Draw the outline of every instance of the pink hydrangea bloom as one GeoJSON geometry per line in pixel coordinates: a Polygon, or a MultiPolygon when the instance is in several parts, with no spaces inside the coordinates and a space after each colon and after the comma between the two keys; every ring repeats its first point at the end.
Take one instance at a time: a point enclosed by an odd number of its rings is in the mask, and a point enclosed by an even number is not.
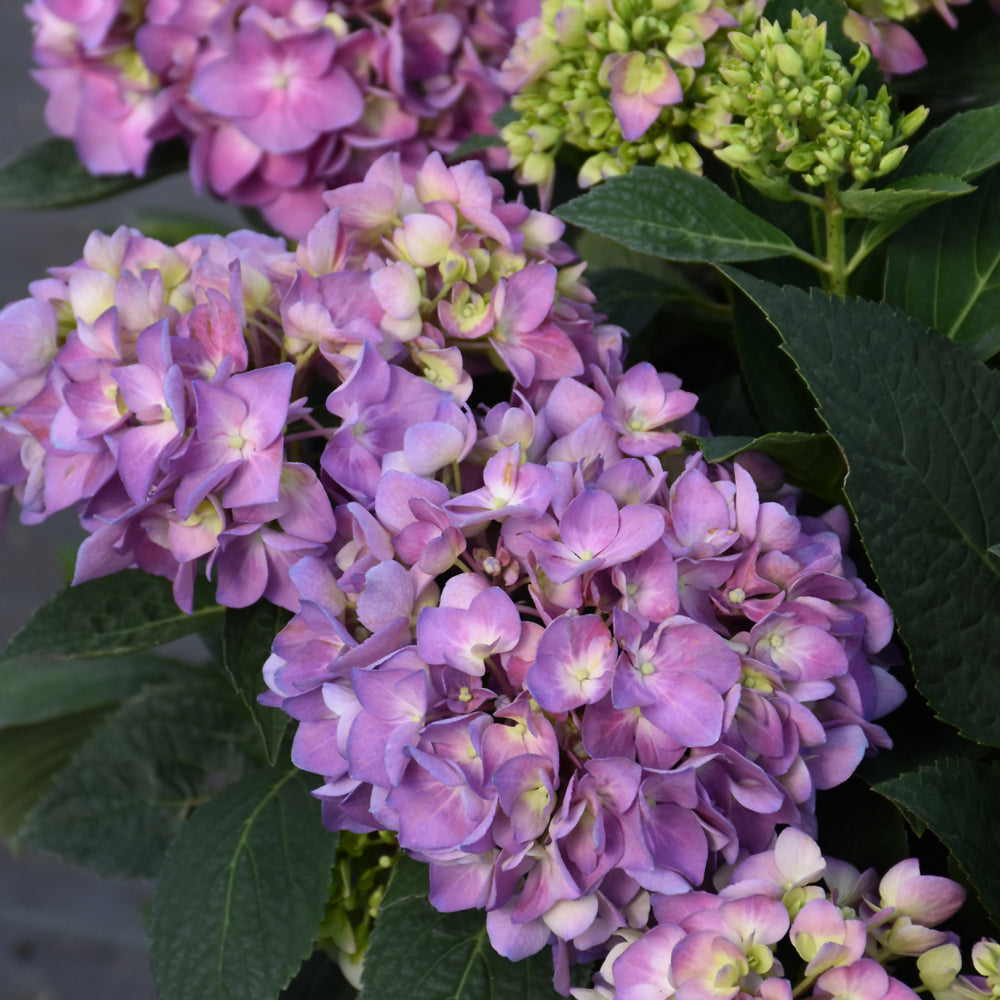
{"type": "Polygon", "coordinates": [[[414,0],[281,3],[154,0],[141,6],[120,0],[68,3],[63,0],[33,0],[25,9],[34,26],[36,78],[50,93],[45,115],[53,133],[73,139],[83,162],[93,173],[142,173],[155,143],[180,136],[191,146],[190,167],[195,186],[238,204],[258,207],[277,230],[300,239],[323,214],[323,191],[362,179],[368,167],[386,150],[399,151],[403,172],[411,179],[431,151],[450,153],[468,136],[494,133],[491,116],[505,102],[497,71],[510,48],[518,22],[537,13],[537,0],[516,3],[414,0]]]}

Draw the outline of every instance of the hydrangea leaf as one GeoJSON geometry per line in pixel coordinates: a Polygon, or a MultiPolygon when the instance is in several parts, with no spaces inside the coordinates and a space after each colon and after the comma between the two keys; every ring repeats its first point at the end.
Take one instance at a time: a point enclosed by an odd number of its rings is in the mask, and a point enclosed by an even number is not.
{"type": "Polygon", "coordinates": [[[337,838],[322,826],[319,806],[301,772],[287,767],[257,770],[230,785],[193,813],[171,845],[160,874],[152,911],[151,950],[153,973],[161,1000],[271,1000],[290,982],[312,951],[315,934],[326,903],[337,838]]]}
{"type": "Polygon", "coordinates": [[[955,115],[923,136],[909,151],[894,175],[898,178],[911,178],[924,174],[942,174],[968,181],[1000,162],[1000,106],[969,110],[955,115]]]}
{"type": "Polygon", "coordinates": [[[45,659],[5,660],[0,663],[0,728],[44,721],[99,707],[114,705],[137,693],[144,687],[195,673],[194,668],[181,662],[148,655],[111,658],[100,658],[84,660],[45,659]]]}
{"type": "Polygon", "coordinates": [[[182,144],[165,144],[154,150],[143,178],[128,174],[97,176],[90,173],[79,160],[73,143],[66,139],[49,139],[17,154],[0,165],[0,208],[10,210],[29,210],[62,208],[102,200],[185,169],[187,164],[186,148],[182,144]]]}
{"type": "Polygon", "coordinates": [[[1000,168],[995,168],[984,176],[978,192],[954,205],[942,206],[924,215],[888,246],[885,285],[885,299],[972,351],[978,358],[985,359],[1000,351],[1000,168]]]}
{"type": "Polygon", "coordinates": [[[225,669],[233,685],[247,709],[263,744],[268,763],[272,765],[276,762],[281,739],[291,719],[279,709],[258,704],[257,696],[265,687],[262,676],[262,667],[269,655],[274,638],[290,619],[290,613],[263,600],[248,609],[227,609],[224,628],[223,659],[225,669]]]}
{"type": "Polygon", "coordinates": [[[841,191],[840,200],[846,214],[878,221],[894,220],[907,221],[932,205],[970,193],[976,189],[956,177],[936,175],[920,175],[897,180],[881,188],[849,190],[841,191]]]}
{"type": "Polygon", "coordinates": [[[176,606],[169,581],[135,570],[128,570],[68,588],[37,610],[4,650],[0,661],[49,656],[72,658],[114,656],[161,644],[201,631],[223,616],[225,610],[215,604],[206,581],[200,579],[195,589],[194,615],[188,615],[176,606]]]}
{"type": "Polygon", "coordinates": [[[966,759],[948,759],[875,785],[875,790],[920,818],[951,851],[956,861],[975,887],[982,902],[994,921],[1000,925],[1000,878],[996,863],[996,832],[1000,819],[1000,800],[996,794],[1000,783],[1000,764],[966,759]]]}
{"type": "Polygon", "coordinates": [[[152,687],[126,702],[79,750],[58,774],[29,817],[19,836],[20,845],[44,849],[107,877],[155,877],[167,849],[190,810],[210,792],[210,783],[239,771],[244,759],[238,748],[240,740],[252,741],[251,733],[239,731],[244,720],[238,703],[221,679],[211,673],[197,683],[152,687]]]}
{"type": "Polygon", "coordinates": [[[982,664],[993,662],[1000,623],[1000,564],[986,551],[1000,539],[1000,378],[953,344],[885,304],[834,299],[820,292],[777,287],[730,269],[724,269],[763,309],[785,340],[786,348],[818,401],[821,416],[844,451],[849,471],[845,489],[875,572],[911,654],[917,684],[937,714],[974,740],[1000,746],[1000,688],[982,664]],[[961,638],[963,656],[955,656],[957,637],[961,638]]]}
{"type": "Polygon", "coordinates": [[[835,440],[828,434],[800,432],[775,432],[758,437],[738,436],[723,436],[698,439],[698,446],[706,459],[711,462],[723,461],[748,451],[764,453],[777,461],[790,482],[831,503],[843,503],[843,486],[846,470],[843,455],[835,440]]]}
{"type": "Polygon", "coordinates": [[[439,913],[429,904],[427,866],[403,856],[398,860],[377,917],[365,961],[360,1000],[397,1000],[401,997],[419,997],[423,1000],[554,1000],[551,955],[546,951],[515,964],[495,953],[490,944],[482,911],[439,913]]]}
{"type": "Polygon", "coordinates": [[[633,250],[676,261],[748,261],[802,253],[787,235],[732,199],[711,181],[678,168],[638,166],[626,175],[609,179],[586,194],[560,206],[554,213],[561,219],[614,240],[633,250]]]}
{"type": "Polygon", "coordinates": [[[105,710],[93,709],[30,725],[11,727],[0,731],[0,836],[11,838],[20,830],[31,811],[47,789],[56,773],[63,768],[75,752],[107,715],[105,710]]]}
{"type": "Polygon", "coordinates": [[[824,432],[825,428],[816,413],[814,400],[788,356],[780,348],[780,337],[753,300],[739,293],[733,303],[734,337],[741,370],[754,410],[763,430],[769,432],[824,432]]]}

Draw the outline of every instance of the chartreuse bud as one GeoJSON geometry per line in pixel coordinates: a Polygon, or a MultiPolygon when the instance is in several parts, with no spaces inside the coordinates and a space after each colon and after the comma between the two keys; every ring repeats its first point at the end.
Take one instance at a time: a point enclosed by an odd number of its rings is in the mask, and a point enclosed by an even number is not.
{"type": "Polygon", "coordinates": [[[556,157],[564,144],[590,153],[577,177],[583,187],[627,171],[638,162],[669,164],[700,173],[701,157],[690,141],[695,132],[691,119],[696,115],[706,129],[716,119],[705,103],[716,69],[729,52],[728,27],[742,28],[744,45],[752,45],[747,34],[763,9],[764,0],[542,0],[540,17],[525,25],[502,70],[502,77],[515,91],[510,105],[521,117],[501,131],[520,182],[538,184],[544,193],[553,181],[556,157]]]}
{"type": "Polygon", "coordinates": [[[699,137],[703,144],[716,147],[716,155],[767,193],[793,196],[792,180],[799,178],[808,188],[840,183],[845,176],[854,187],[896,169],[906,152],[905,140],[926,120],[927,108],[921,108],[895,120],[885,86],[872,98],[858,81],[872,54],[861,44],[847,66],[835,50],[826,46],[827,29],[815,16],[792,11],[789,28],[762,19],[753,34],[731,34],[733,54],[722,61],[707,105],[715,109],[717,118],[727,114],[731,122],[699,137]]]}
{"type": "Polygon", "coordinates": [[[932,992],[944,990],[952,984],[961,970],[962,962],[961,954],[957,945],[949,943],[928,950],[919,956],[916,963],[921,983],[932,992]]]}

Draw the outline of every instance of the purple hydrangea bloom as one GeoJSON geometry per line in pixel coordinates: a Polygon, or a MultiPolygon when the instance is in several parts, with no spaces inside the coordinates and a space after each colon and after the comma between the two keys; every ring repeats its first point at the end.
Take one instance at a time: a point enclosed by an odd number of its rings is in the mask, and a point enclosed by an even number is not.
{"type": "MultiPolygon", "coordinates": [[[[680,432],[692,426],[695,397],[646,365],[623,371],[621,330],[602,324],[556,218],[502,199],[502,188],[475,162],[450,167],[434,152],[409,181],[398,153],[377,158],[362,180],[326,194],[327,212],[293,253],[282,242],[248,233],[194,238],[172,249],[127,229],[88,240],[83,259],[32,285],[31,298],[0,313],[0,487],[17,497],[28,522],[75,504],[89,536],[78,554],[77,581],[133,566],[171,580],[180,607],[190,609],[196,573],[214,576],[219,603],[241,608],[263,598],[295,612],[264,667],[268,702],[298,720],[292,760],[324,779],[317,793],[330,829],[395,831],[403,848],[430,866],[432,903],[443,912],[481,906],[495,949],[514,959],[554,946],[558,969],[606,953],[616,933],[646,928],[652,903],[712,885],[713,873],[770,849],[779,826],[813,829],[815,791],[846,779],[864,755],[890,743],[876,720],[898,704],[903,692],[879,660],[892,631],[890,611],[855,575],[843,511],[812,518],[796,513],[797,495],[763,455],[718,465],[683,449],[680,432]],[[506,397],[473,411],[467,391],[489,371],[508,387],[506,397]]],[[[921,915],[926,884],[904,870],[885,886],[885,905],[921,915]]],[[[739,965],[739,919],[722,951],[739,965]]]]}
{"type": "Polygon", "coordinates": [[[94,173],[143,173],[155,143],[179,136],[190,145],[190,169],[195,186],[236,204],[256,206],[279,232],[301,239],[322,215],[324,190],[361,180],[372,163],[387,150],[399,151],[404,172],[411,180],[430,152],[452,153],[469,135],[495,133],[490,117],[506,100],[497,75],[520,22],[538,13],[538,0],[433,3],[429,0],[318,2],[185,2],[157,0],[138,5],[121,0],[69,3],[59,0],[34,0],[25,7],[34,29],[35,79],[50,93],[45,116],[53,133],[72,139],[84,164],[94,173]]]}

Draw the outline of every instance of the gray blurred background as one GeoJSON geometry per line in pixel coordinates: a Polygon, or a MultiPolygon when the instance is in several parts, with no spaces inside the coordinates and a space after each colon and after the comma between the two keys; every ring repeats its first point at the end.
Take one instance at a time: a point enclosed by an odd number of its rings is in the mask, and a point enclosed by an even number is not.
{"type": "MultiPolygon", "coordinates": [[[[0,1000],[155,1000],[141,913],[150,896],[149,886],[107,883],[46,856],[23,855],[15,860],[0,842],[0,1000]]],[[[45,268],[69,264],[80,257],[86,237],[94,228],[109,232],[121,224],[138,225],[148,214],[200,214],[238,228],[238,214],[228,207],[192,195],[186,176],[176,176],[106,202],[58,212],[0,213],[0,305],[26,296],[29,282],[45,276],[45,268]]],[[[71,513],[37,527],[20,526],[14,509],[0,537],[0,648],[24,622],[32,610],[60,590],[78,536],[71,513]]],[[[31,32],[19,1],[0,4],[0,161],[49,136],[43,117],[45,93],[31,79],[31,32]]]]}

